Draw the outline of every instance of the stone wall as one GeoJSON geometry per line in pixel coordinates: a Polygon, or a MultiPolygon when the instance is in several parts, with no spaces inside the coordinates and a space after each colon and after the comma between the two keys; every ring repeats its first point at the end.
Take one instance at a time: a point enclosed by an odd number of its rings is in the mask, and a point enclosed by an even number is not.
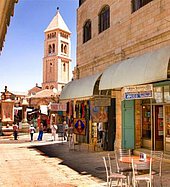
{"type": "Polygon", "coordinates": [[[79,8],[77,12],[78,14],[77,19],[77,63],[79,67],[80,74],[80,78],[89,75],[102,71],[110,65],[116,62],[142,54],[170,44],[170,16],[169,12],[170,6],[170,1],[164,0],[155,0],[149,3],[132,14],[131,5],[131,1],[123,0],[104,0],[96,1],[86,0],[79,8]],[[98,14],[103,6],[107,4],[110,6],[110,28],[99,34],[98,31],[98,14]],[[92,37],[90,40],[83,44],[83,25],[87,19],[90,19],[92,23],[92,37]]]}

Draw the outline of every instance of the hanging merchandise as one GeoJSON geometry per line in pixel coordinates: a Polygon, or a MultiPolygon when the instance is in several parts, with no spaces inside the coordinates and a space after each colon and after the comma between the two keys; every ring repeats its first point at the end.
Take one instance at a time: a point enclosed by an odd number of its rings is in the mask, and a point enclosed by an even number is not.
{"type": "Polygon", "coordinates": [[[107,122],[108,120],[108,107],[104,107],[104,106],[101,107],[95,106],[94,100],[91,100],[90,103],[90,110],[91,118],[93,122],[107,122]]]}

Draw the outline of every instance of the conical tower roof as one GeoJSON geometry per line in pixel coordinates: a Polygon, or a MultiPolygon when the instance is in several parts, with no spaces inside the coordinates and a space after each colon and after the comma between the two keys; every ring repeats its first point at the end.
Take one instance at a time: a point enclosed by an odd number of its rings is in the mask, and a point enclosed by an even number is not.
{"type": "Polygon", "coordinates": [[[45,30],[44,32],[53,31],[51,30],[59,29],[65,31],[69,33],[71,33],[64,21],[60,14],[58,9],[57,8],[57,12],[55,16],[52,20],[48,26],[45,30]]]}

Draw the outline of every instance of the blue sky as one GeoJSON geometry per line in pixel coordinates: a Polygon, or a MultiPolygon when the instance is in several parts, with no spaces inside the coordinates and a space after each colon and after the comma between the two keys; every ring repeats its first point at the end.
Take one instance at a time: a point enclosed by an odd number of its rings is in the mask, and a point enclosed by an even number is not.
{"type": "Polygon", "coordinates": [[[58,6],[61,15],[72,34],[71,35],[71,47],[72,69],[76,63],[76,10],[78,7],[78,0],[20,0],[15,6],[14,17],[11,17],[10,25],[8,28],[5,40],[4,47],[0,56],[0,92],[4,91],[5,84],[7,85],[9,91],[27,91],[33,87],[34,87],[37,82],[41,87],[42,79],[42,70],[44,51],[44,31],[47,27],[56,13],[58,6]]]}

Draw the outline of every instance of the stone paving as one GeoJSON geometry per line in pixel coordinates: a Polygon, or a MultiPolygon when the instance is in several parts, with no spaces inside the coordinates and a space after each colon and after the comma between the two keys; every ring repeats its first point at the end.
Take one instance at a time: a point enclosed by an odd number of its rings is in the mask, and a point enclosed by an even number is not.
{"type": "MultiPolygon", "coordinates": [[[[88,149],[87,145],[76,146],[76,150],[69,150],[68,146],[68,142],[63,142],[59,141],[51,142],[51,135],[45,132],[43,139],[43,141],[39,142],[38,141],[30,142],[29,139],[30,139],[29,135],[24,135],[20,136],[18,141],[11,140],[14,138],[12,137],[7,138],[1,137],[0,138],[0,187],[40,187],[38,186],[45,187],[76,187],[74,186],[83,187],[102,187],[106,186],[106,176],[102,158],[102,156],[105,156],[109,153],[105,151],[100,151],[94,152],[92,148],[88,149]]],[[[163,187],[170,187],[170,162],[163,162],[163,187]]],[[[160,187],[160,183],[156,179],[154,187],[160,187]]],[[[114,155],[114,153],[109,151],[110,155],[114,155]]],[[[143,184],[139,186],[143,187],[147,185],[143,184]]],[[[114,164],[114,156],[112,159],[114,164]]],[[[35,133],[35,140],[37,136],[35,133]]]]}

